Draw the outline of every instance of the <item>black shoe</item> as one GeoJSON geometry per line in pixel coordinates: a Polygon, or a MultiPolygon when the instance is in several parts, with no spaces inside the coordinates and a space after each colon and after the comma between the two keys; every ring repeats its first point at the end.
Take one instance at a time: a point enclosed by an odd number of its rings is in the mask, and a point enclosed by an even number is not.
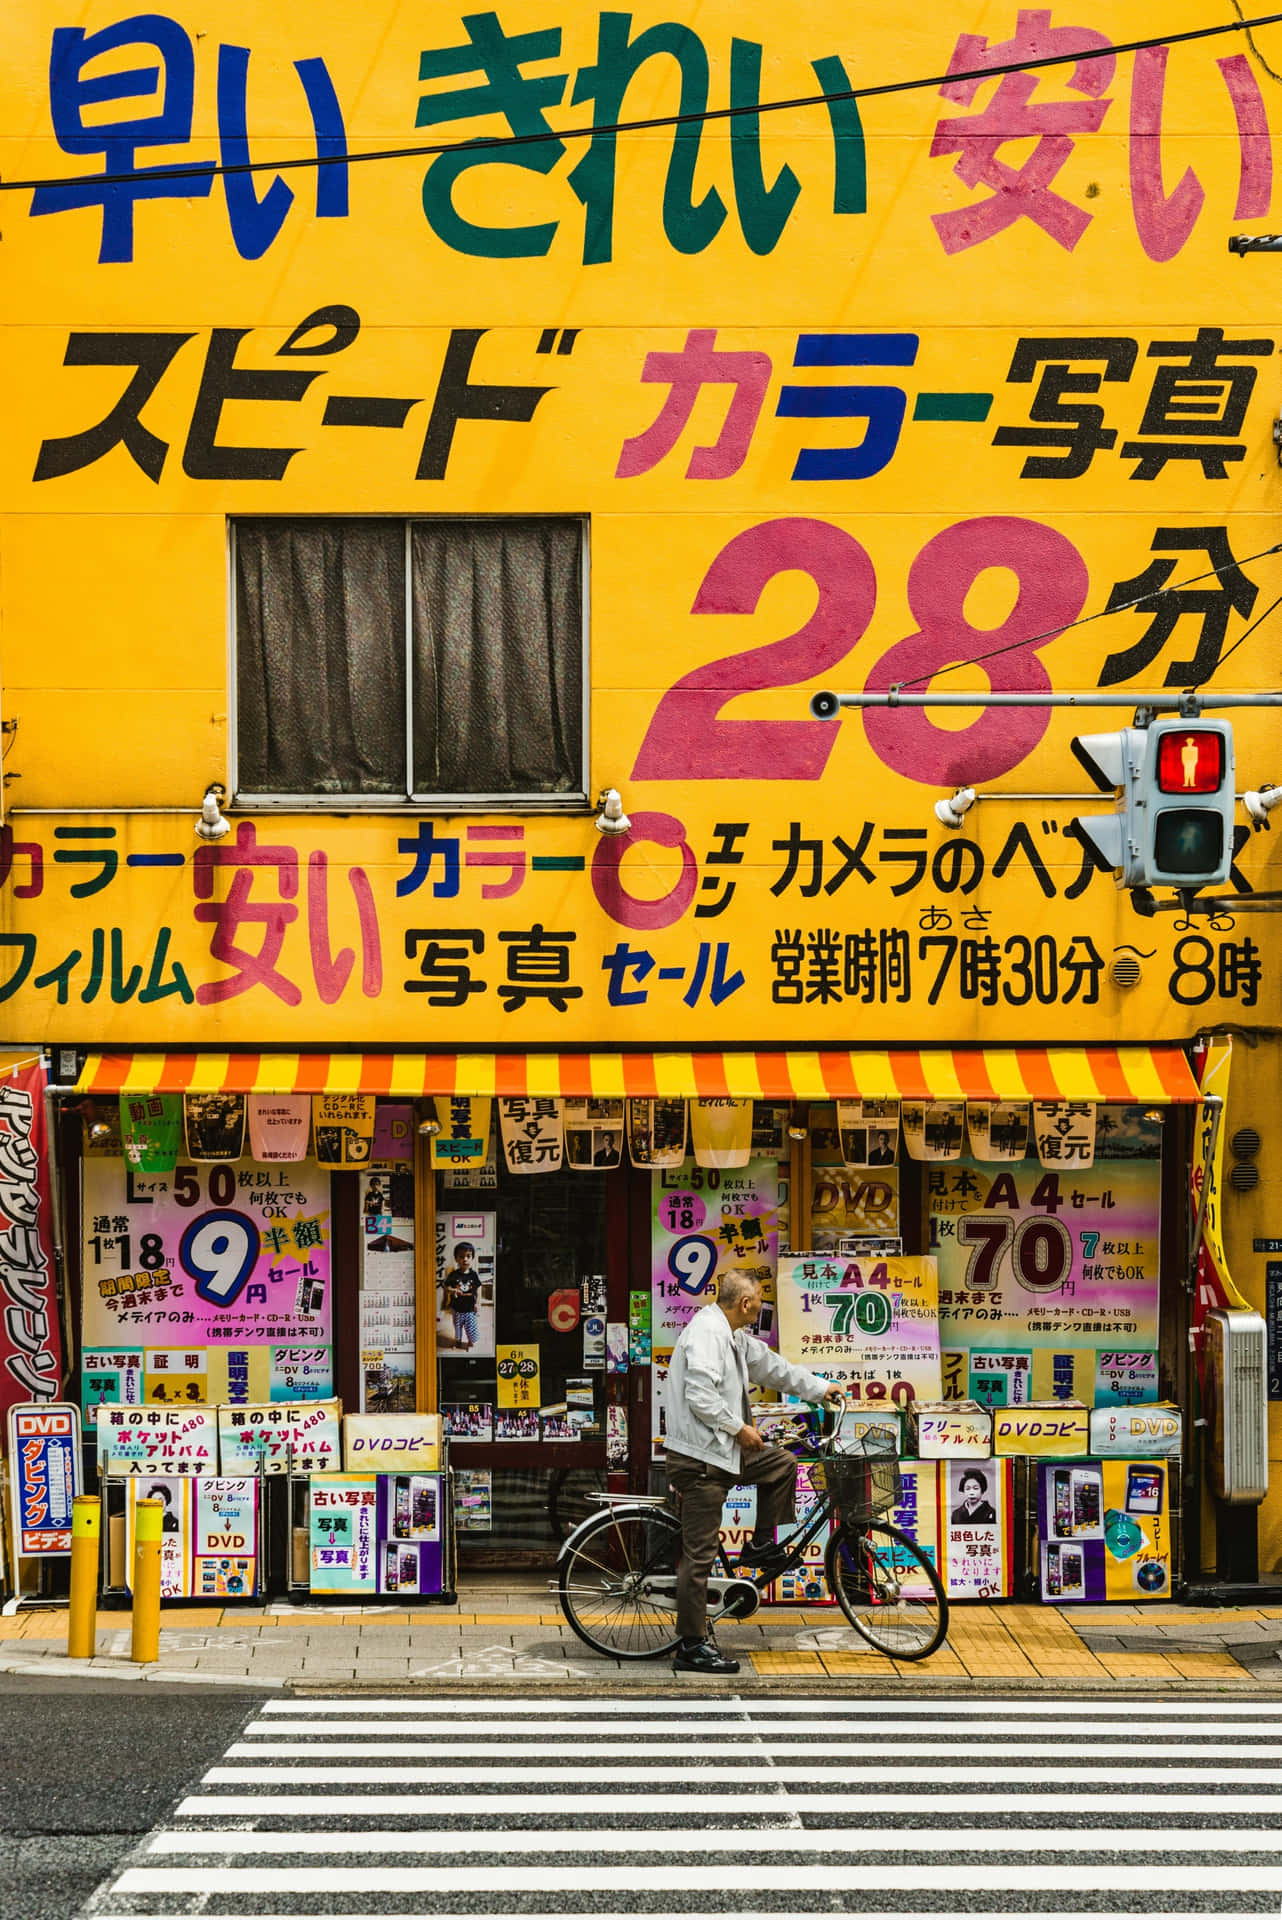
{"type": "Polygon", "coordinates": [[[710,1638],[689,1646],[682,1644],[677,1647],[673,1659],[673,1670],[719,1675],[737,1674],[741,1663],[724,1655],[710,1638]]]}
{"type": "Polygon", "coordinates": [[[772,1542],[761,1544],[749,1541],[735,1561],[735,1572],[749,1575],[759,1573],[771,1577],[783,1568],[788,1556],[786,1547],[772,1542]]]}

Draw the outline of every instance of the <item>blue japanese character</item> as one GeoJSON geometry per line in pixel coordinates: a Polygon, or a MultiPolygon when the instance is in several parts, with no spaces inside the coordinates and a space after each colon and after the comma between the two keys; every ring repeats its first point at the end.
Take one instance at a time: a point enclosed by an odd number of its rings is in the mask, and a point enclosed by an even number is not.
{"type": "Polygon", "coordinates": [[[395,890],[398,897],[406,897],[416,892],[428,879],[434,862],[438,859],[442,862],[442,878],[433,883],[433,895],[438,898],[455,898],[460,892],[460,840],[456,837],[437,837],[433,823],[428,819],[419,822],[417,834],[414,838],[397,838],[397,852],[414,856],[414,864],[410,872],[398,879],[395,890]]]}
{"type": "MultiPolygon", "coordinates": [[[[791,476],[794,480],[862,479],[883,471],[895,453],[906,412],[907,394],[902,388],[890,386],[782,386],[776,417],[816,419],[866,419],[867,425],[863,440],[854,447],[801,449],[791,476]]],[[[918,335],[903,334],[801,334],[793,361],[794,367],[912,367],[918,350],[918,335]]]]}

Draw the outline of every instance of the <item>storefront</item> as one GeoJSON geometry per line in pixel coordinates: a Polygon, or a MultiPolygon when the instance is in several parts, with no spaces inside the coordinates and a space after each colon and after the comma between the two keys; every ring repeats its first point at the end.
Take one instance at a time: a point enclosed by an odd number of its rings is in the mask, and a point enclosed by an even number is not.
{"type": "MultiPolygon", "coordinates": [[[[738,1053],[734,1054],[386,1055],[88,1054],[62,1102],[60,1137],[72,1290],[78,1301],[81,1404],[92,1434],[98,1405],[148,1409],[264,1407],[295,1419],[333,1403],[361,1415],[440,1414],[462,1565],[543,1566],[594,1490],[661,1484],[664,1378],[674,1338],[728,1270],[750,1271],[763,1285],[762,1339],[847,1385],[853,1430],[889,1422],[908,1465],[904,1523],[939,1561],[956,1598],[1064,1586],[1069,1550],[1041,1568],[1034,1543],[1040,1457],[1085,1459],[1105,1425],[1130,1429],[1130,1408],[1159,1412],[1169,1470],[1160,1598],[1180,1576],[1169,1520],[1182,1504],[1190,1395],[1186,1194],[1200,1087],[1177,1048],[738,1053]],[[1081,1435],[1059,1449],[1029,1434],[1077,1409],[1081,1435]]],[[[1145,1578],[1158,1582],[1149,1527],[1145,1578]]]]}

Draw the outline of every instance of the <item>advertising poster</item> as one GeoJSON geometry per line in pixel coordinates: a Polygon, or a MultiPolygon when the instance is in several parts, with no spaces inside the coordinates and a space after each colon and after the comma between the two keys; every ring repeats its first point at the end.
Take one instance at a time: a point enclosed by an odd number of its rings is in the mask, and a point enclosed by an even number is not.
{"type": "Polygon", "coordinates": [[[702,1169],[691,1160],[652,1173],[652,1338],[657,1345],[670,1348],[694,1312],[716,1298],[716,1281],[730,1271],[746,1273],[760,1285],[765,1305],[755,1332],[771,1347],[778,1345],[774,1295],[778,1242],[778,1169],[775,1161],[758,1157],[733,1170],[702,1169]]]}
{"type": "Polygon", "coordinates": [[[475,1442],[489,1443],[493,1436],[494,1407],[491,1402],[447,1403],[442,1404],[441,1411],[446,1435],[452,1444],[475,1442]]]}
{"type": "Polygon", "coordinates": [[[192,1541],[194,1480],[186,1477],[146,1474],[128,1479],[126,1490],[126,1585],[131,1584],[135,1547],[136,1508],[138,1501],[156,1499],[162,1503],[161,1564],[160,1594],[162,1599],[190,1597],[192,1590],[192,1541]]]}
{"type": "Polygon", "coordinates": [[[100,1405],[96,1408],[98,1465],[114,1472],[155,1469],[173,1473],[216,1474],[219,1466],[217,1412],[210,1406],[172,1407],[100,1405]]]}
{"type": "MultiPolygon", "coordinates": [[[[62,1349],[53,1249],[54,1245],[46,1150],[46,1076],[39,1062],[14,1067],[0,1081],[0,1166],[3,1170],[3,1215],[10,1224],[0,1240],[0,1421],[10,1406],[59,1399],[62,1349]]],[[[112,1332],[103,1344],[115,1344],[119,1337],[112,1332]]]]}
{"type": "Polygon", "coordinates": [[[79,1410],[71,1405],[52,1402],[11,1407],[8,1412],[8,1440],[10,1491],[9,1519],[15,1588],[18,1584],[17,1559],[70,1554],[73,1501],[81,1486],[81,1439],[79,1410]]]}
{"type": "Polygon", "coordinates": [[[1045,1462],[1038,1465],[1038,1516],[1042,1599],[1056,1602],[1169,1600],[1175,1575],[1169,1507],[1169,1468],[1164,1460],[1146,1458],[1045,1462]]]}
{"type": "Polygon", "coordinates": [[[1014,1567],[1013,1538],[1013,1461],[989,1459],[979,1462],[953,1459],[940,1464],[939,1497],[941,1505],[939,1570],[950,1599],[988,1599],[1007,1596],[1013,1592],[1014,1567]]]}
{"type": "Polygon", "coordinates": [[[492,1471],[487,1468],[454,1468],[453,1475],[455,1525],[459,1532],[490,1532],[492,1528],[492,1471]]]}
{"type": "Polygon", "coordinates": [[[497,1407],[513,1409],[538,1408],[540,1404],[540,1349],[537,1343],[531,1344],[500,1343],[497,1350],[497,1407]]]}
{"type": "Polygon", "coordinates": [[[353,1093],[326,1093],[313,1095],[313,1139],[317,1163],[324,1168],[341,1169],[365,1166],[371,1160],[376,1106],[375,1096],[353,1093]]]}
{"type": "Polygon", "coordinates": [[[198,1478],[193,1485],[193,1593],[196,1597],[243,1598],[255,1593],[258,1537],[258,1483],[254,1478],[198,1478]]]}
{"type": "Polygon", "coordinates": [[[603,1274],[583,1275],[580,1284],[580,1302],[582,1333],[582,1363],[584,1368],[594,1372],[607,1370],[607,1276],[603,1274]]]}
{"type": "Polygon", "coordinates": [[[210,1165],[184,1164],[163,1175],[130,1170],[122,1160],[87,1160],[83,1176],[83,1339],[86,1350],[143,1349],[146,1354],[144,1396],[151,1403],[322,1395],[332,1390],[330,1178],[311,1160],[284,1166],[260,1166],[248,1160],[210,1165]],[[180,1327],[183,1346],[173,1344],[180,1327]]]}
{"type": "Polygon", "coordinates": [[[300,1404],[235,1407],[220,1406],[217,1411],[219,1436],[219,1466],[224,1474],[248,1474],[256,1472],[260,1459],[267,1473],[302,1472],[326,1472],[342,1465],[339,1400],[300,1404]]]}
{"type": "Polygon", "coordinates": [[[937,1265],[933,1257],[900,1256],[885,1260],[782,1255],[778,1281],[781,1352],[794,1364],[810,1368],[845,1386],[856,1407],[885,1399],[896,1405],[939,1400],[942,1393],[939,1338],[937,1265]]]}
{"type": "Polygon", "coordinates": [[[686,1157],[687,1127],[687,1104],[684,1098],[630,1098],[627,1103],[627,1128],[629,1153],[633,1166],[670,1170],[680,1166],[686,1157]]]}
{"type": "Polygon", "coordinates": [[[386,1415],[347,1414],[343,1419],[343,1468],[348,1471],[387,1470],[419,1472],[439,1472],[442,1425],[440,1414],[427,1412],[386,1415]]]}
{"type": "Polygon", "coordinates": [[[899,1234],[899,1167],[895,1164],[880,1164],[868,1169],[849,1167],[835,1157],[829,1164],[812,1164],[810,1221],[805,1252],[833,1252],[848,1238],[887,1238],[899,1234]]]}
{"type": "Polygon", "coordinates": [[[442,1474],[382,1474],[378,1481],[378,1584],[380,1592],[408,1596],[442,1592],[444,1560],[444,1527],[443,1504],[446,1497],[446,1483],[442,1474]]]}
{"type": "Polygon", "coordinates": [[[328,1474],[310,1478],[308,1491],[310,1586],[312,1592],[373,1593],[377,1584],[377,1531],[378,1475],[347,1476],[328,1474]]]}
{"type": "Polygon", "coordinates": [[[973,1365],[968,1396],[992,1405],[1013,1404],[1027,1374],[1029,1399],[1094,1398],[1099,1354],[1124,1350],[1150,1354],[1158,1345],[1160,1160],[1135,1158],[1096,1159],[1093,1166],[1048,1168],[1030,1159],[996,1167],[967,1158],[928,1170],[931,1240],[939,1265],[941,1338],[945,1347],[1023,1356],[1031,1365],[1005,1369],[973,1365]]]}
{"type": "Polygon", "coordinates": [[[122,1151],[125,1164],[139,1173],[158,1174],[172,1172],[178,1160],[183,1120],[181,1095],[151,1093],[121,1095],[119,1104],[122,1151]]]}
{"type": "Polygon", "coordinates": [[[82,1355],[81,1374],[82,1410],[87,1423],[92,1420],[95,1408],[100,1405],[137,1406],[143,1401],[144,1360],[142,1349],[86,1349],[82,1355]]]}
{"type": "MultiPolygon", "coordinates": [[[[888,1522],[915,1542],[924,1557],[939,1569],[941,1553],[938,1502],[940,1477],[944,1471],[943,1463],[931,1461],[902,1461],[900,1465],[901,1485],[900,1500],[887,1517],[888,1522]]],[[[915,1572],[911,1563],[905,1560],[903,1564],[903,1591],[911,1597],[925,1597],[929,1589],[919,1570],[915,1572]]]]}
{"type": "Polygon", "coordinates": [[[491,1358],[495,1355],[496,1215],[486,1210],[436,1214],[437,1342],[440,1352],[476,1358],[491,1358]]]}
{"type": "Polygon", "coordinates": [[[530,1097],[500,1097],[498,1104],[500,1130],[507,1168],[512,1174],[529,1174],[559,1170],[564,1152],[564,1136],[561,1098],[530,1097]]]}
{"type": "Polygon", "coordinates": [[[410,1103],[379,1100],[376,1105],[371,1157],[373,1162],[408,1164],[413,1161],[414,1123],[414,1109],[410,1103]]]}
{"type": "Polygon", "coordinates": [[[413,1177],[409,1170],[380,1170],[360,1175],[361,1285],[358,1312],[361,1356],[361,1410],[367,1412],[410,1412],[414,1406],[416,1372],[413,1177]]]}

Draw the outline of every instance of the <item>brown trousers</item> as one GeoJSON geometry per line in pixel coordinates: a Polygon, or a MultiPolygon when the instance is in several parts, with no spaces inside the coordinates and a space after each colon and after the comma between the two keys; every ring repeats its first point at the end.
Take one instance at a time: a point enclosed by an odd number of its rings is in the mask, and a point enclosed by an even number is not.
{"type": "Polygon", "coordinates": [[[722,1511],[726,1495],[735,1484],[750,1483],[758,1488],[756,1530],[760,1534],[795,1521],[796,1458],[781,1447],[768,1445],[757,1451],[744,1454],[738,1475],[676,1453],[666,1454],[668,1484],[677,1501],[682,1533],[682,1554],[678,1569],[676,1591],[678,1632],[685,1639],[703,1639],[707,1632],[707,1585],[718,1550],[722,1511]]]}

